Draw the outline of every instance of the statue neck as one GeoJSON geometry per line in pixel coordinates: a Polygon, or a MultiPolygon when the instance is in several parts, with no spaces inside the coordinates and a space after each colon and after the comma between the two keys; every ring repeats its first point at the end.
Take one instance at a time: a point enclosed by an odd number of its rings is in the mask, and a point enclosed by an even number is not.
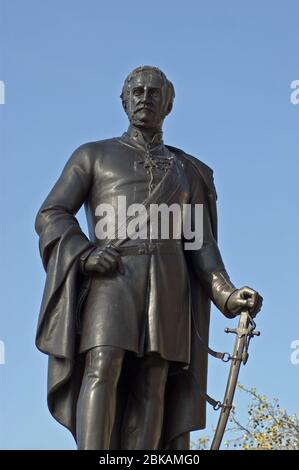
{"type": "Polygon", "coordinates": [[[131,124],[129,127],[127,132],[131,138],[135,140],[138,143],[144,146],[151,145],[155,144],[156,145],[163,143],[163,133],[161,129],[148,129],[137,127],[131,124]]]}

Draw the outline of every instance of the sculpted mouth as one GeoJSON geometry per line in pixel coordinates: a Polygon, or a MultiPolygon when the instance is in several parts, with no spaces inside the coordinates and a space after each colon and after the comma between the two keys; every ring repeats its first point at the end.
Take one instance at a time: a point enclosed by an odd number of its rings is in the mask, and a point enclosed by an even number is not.
{"type": "Polygon", "coordinates": [[[142,107],[137,109],[136,112],[142,111],[144,110],[152,112],[154,112],[154,111],[151,107],[145,106],[142,107]]]}

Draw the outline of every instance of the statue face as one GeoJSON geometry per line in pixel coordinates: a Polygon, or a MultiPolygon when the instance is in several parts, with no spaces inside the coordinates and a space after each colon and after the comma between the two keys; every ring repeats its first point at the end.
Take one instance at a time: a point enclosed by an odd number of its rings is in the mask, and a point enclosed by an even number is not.
{"type": "Polygon", "coordinates": [[[162,81],[159,74],[145,71],[137,74],[130,82],[130,88],[126,105],[126,111],[131,123],[137,126],[147,128],[161,128],[165,116],[162,111],[164,101],[162,81]]]}

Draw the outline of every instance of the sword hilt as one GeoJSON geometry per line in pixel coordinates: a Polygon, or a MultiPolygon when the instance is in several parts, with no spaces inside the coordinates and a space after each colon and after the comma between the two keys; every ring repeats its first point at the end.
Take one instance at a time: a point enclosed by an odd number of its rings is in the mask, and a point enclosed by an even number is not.
{"type": "Polygon", "coordinates": [[[248,311],[242,312],[242,313],[246,314],[247,318],[247,327],[245,322],[240,319],[239,324],[237,328],[225,328],[225,333],[231,333],[235,334],[240,338],[245,337],[245,344],[243,352],[240,355],[240,357],[236,358],[232,356],[231,359],[240,360],[244,365],[247,363],[249,355],[248,350],[250,341],[253,336],[260,336],[260,331],[255,330],[256,325],[253,319],[250,315],[248,311]]]}

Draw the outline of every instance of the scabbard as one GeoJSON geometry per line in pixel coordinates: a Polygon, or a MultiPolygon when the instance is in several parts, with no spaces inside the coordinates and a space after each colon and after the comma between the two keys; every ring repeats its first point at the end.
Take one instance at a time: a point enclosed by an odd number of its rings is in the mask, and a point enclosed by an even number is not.
{"type": "Polygon", "coordinates": [[[241,311],[238,328],[231,332],[236,332],[236,338],[231,363],[229,375],[223,401],[221,406],[221,410],[218,422],[213,441],[212,440],[211,450],[218,450],[220,447],[229,417],[231,410],[238,379],[241,363],[246,361],[247,337],[248,339],[249,327],[251,322],[251,318],[247,310],[241,311]]]}

